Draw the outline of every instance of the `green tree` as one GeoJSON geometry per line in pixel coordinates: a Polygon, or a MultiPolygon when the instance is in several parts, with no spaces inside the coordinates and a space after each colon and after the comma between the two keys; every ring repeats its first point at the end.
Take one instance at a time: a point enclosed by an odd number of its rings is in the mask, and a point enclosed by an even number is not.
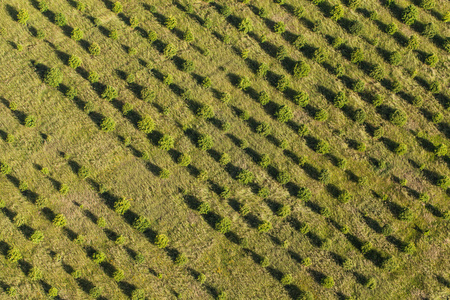
{"type": "Polygon", "coordinates": [[[153,120],[150,116],[146,115],[138,122],[138,128],[139,130],[144,132],[145,133],[150,133],[154,130],[155,126],[155,124],[153,120]]]}
{"type": "Polygon", "coordinates": [[[299,78],[303,78],[307,76],[310,72],[310,67],[307,63],[303,61],[300,61],[295,65],[293,73],[295,77],[299,78]]]}
{"type": "Polygon", "coordinates": [[[29,15],[28,10],[24,9],[20,9],[16,17],[19,24],[21,24],[26,25],[28,20],[29,20],[29,15]]]}
{"type": "Polygon", "coordinates": [[[331,10],[330,13],[330,18],[335,21],[337,21],[341,19],[344,15],[345,12],[343,6],[341,5],[334,5],[331,10]]]}
{"type": "Polygon", "coordinates": [[[131,206],[130,201],[123,197],[119,199],[114,203],[114,211],[120,215],[126,214],[124,213],[129,210],[131,206]]]}
{"type": "Polygon", "coordinates": [[[77,41],[81,40],[84,36],[84,32],[79,28],[77,27],[73,29],[71,34],[71,38],[76,41],[77,41]]]}
{"type": "Polygon", "coordinates": [[[155,238],[154,244],[159,248],[161,249],[166,248],[169,243],[169,239],[166,235],[162,234],[158,234],[155,238]]]}
{"type": "Polygon", "coordinates": [[[407,25],[411,25],[415,22],[418,17],[419,12],[418,11],[417,7],[411,4],[403,10],[402,15],[402,21],[407,25]]]}
{"type": "Polygon", "coordinates": [[[175,17],[171,16],[167,17],[164,23],[164,24],[169,30],[173,30],[177,25],[177,19],[175,17]]]}

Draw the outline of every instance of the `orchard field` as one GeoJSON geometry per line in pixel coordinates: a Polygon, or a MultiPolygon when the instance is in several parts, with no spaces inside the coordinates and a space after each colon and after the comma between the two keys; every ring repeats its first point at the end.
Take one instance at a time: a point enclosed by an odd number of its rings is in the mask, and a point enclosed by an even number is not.
{"type": "Polygon", "coordinates": [[[436,299],[450,298],[450,103],[450,2],[443,0],[141,0],[7,0],[0,3],[0,299],[436,299]]]}

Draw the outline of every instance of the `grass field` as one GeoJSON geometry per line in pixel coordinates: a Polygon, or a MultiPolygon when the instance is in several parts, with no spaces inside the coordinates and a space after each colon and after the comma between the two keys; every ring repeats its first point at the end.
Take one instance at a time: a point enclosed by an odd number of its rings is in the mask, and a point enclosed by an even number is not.
{"type": "Polygon", "coordinates": [[[450,298],[450,154],[446,154],[450,138],[450,54],[449,1],[341,1],[334,0],[166,1],[52,0],[12,0],[0,2],[0,210],[0,298],[33,299],[441,299],[450,298]],[[407,7],[416,7],[417,15],[411,24],[404,24],[407,7]],[[60,70],[61,80],[50,78],[50,70],[60,70]],[[436,4],[430,9],[422,8],[427,2],[436,4]]]}

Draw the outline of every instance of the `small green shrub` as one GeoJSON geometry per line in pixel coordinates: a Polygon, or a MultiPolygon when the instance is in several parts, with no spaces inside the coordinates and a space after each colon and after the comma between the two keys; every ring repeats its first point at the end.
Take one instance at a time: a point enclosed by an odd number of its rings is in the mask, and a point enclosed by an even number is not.
{"type": "Polygon", "coordinates": [[[168,59],[172,59],[177,53],[177,48],[174,44],[170,43],[168,43],[165,47],[163,51],[163,55],[168,59]]]}
{"type": "Polygon", "coordinates": [[[313,54],[313,60],[318,63],[321,64],[328,58],[328,55],[325,49],[323,48],[319,48],[315,50],[313,54]]]}
{"type": "Polygon", "coordinates": [[[215,224],[215,229],[221,233],[224,234],[230,231],[232,223],[230,219],[226,217],[223,217],[222,219],[215,224]]]}
{"type": "Polygon", "coordinates": [[[118,14],[122,12],[123,10],[123,4],[122,6],[121,2],[117,1],[113,4],[112,11],[116,14],[118,14]]]}
{"type": "Polygon", "coordinates": [[[438,112],[438,113],[433,114],[432,118],[432,122],[436,124],[437,124],[443,121],[443,117],[444,117],[442,113],[438,112]]]}
{"type": "Polygon", "coordinates": [[[150,116],[146,115],[138,122],[138,128],[139,130],[144,132],[145,133],[150,133],[154,130],[155,126],[155,124],[153,120],[150,116]]]}
{"type": "Polygon", "coordinates": [[[333,100],[334,106],[338,108],[342,108],[343,107],[347,104],[348,100],[346,95],[343,91],[339,91],[335,96],[333,100]]]}
{"type": "Polygon", "coordinates": [[[282,92],[286,90],[288,87],[290,83],[289,77],[285,75],[281,75],[278,79],[276,87],[277,89],[278,90],[282,92]]]}
{"type": "Polygon", "coordinates": [[[292,44],[296,49],[300,51],[306,44],[307,42],[304,36],[301,35],[297,36],[297,37],[292,44]]]}
{"type": "Polygon", "coordinates": [[[419,12],[416,6],[415,6],[411,4],[403,10],[402,15],[402,21],[407,25],[411,25],[415,22],[418,17],[419,12]]]}
{"type": "Polygon", "coordinates": [[[329,14],[330,14],[330,18],[335,21],[337,21],[341,19],[344,15],[345,12],[343,6],[341,5],[334,5],[331,10],[329,14]]]}
{"type": "Polygon", "coordinates": [[[75,69],[81,66],[82,62],[81,58],[77,57],[79,56],[73,55],[69,57],[68,64],[71,68],[75,69]]]}
{"type": "Polygon", "coordinates": [[[286,105],[281,105],[275,114],[275,116],[279,122],[284,123],[289,121],[293,118],[293,114],[290,108],[286,105]]]}
{"type": "Polygon", "coordinates": [[[183,253],[179,253],[175,259],[175,264],[181,266],[185,265],[189,260],[187,256],[183,253]]]}
{"type": "Polygon", "coordinates": [[[147,228],[149,228],[151,224],[149,220],[143,216],[138,216],[134,221],[132,226],[137,230],[140,232],[144,232],[147,228]]]}
{"type": "Polygon", "coordinates": [[[446,176],[448,175],[443,175],[437,180],[436,185],[441,188],[445,190],[446,189],[450,186],[450,177],[446,176]]]}
{"type": "Polygon", "coordinates": [[[197,143],[198,146],[201,150],[206,151],[212,148],[214,144],[213,138],[209,135],[207,134],[203,134],[198,138],[197,143]]]}
{"type": "Polygon", "coordinates": [[[414,243],[412,242],[406,244],[402,247],[402,251],[408,254],[412,254],[411,255],[415,253],[416,251],[416,247],[414,243]]]}
{"type": "Polygon", "coordinates": [[[245,185],[246,185],[253,182],[254,180],[254,175],[251,171],[247,170],[241,170],[236,177],[236,180],[245,185]]]}
{"type": "Polygon", "coordinates": [[[253,25],[250,19],[248,18],[244,18],[240,23],[238,26],[238,31],[242,33],[247,34],[249,32],[253,31],[253,25]]]}
{"type": "Polygon", "coordinates": [[[309,76],[308,75],[310,71],[310,67],[307,63],[303,61],[300,61],[295,65],[293,73],[296,78],[305,78],[303,77],[309,76]]]}
{"type": "Polygon", "coordinates": [[[405,125],[408,119],[407,113],[402,110],[398,109],[397,109],[389,116],[389,120],[395,125],[400,127],[405,125]]]}
{"type": "Polygon", "coordinates": [[[39,0],[37,4],[38,4],[38,8],[40,12],[44,12],[48,11],[49,6],[47,1],[43,0],[39,0]]]}
{"type": "Polygon", "coordinates": [[[383,80],[385,76],[384,73],[384,69],[381,64],[377,64],[375,65],[374,65],[369,75],[374,79],[377,81],[379,81],[383,80]]]}
{"type": "Polygon", "coordinates": [[[293,281],[292,275],[290,274],[286,274],[284,275],[283,275],[280,281],[280,282],[283,286],[290,285],[293,281]]]}
{"type": "Polygon", "coordinates": [[[284,205],[280,207],[279,208],[276,212],[277,216],[282,217],[280,218],[284,218],[290,215],[291,211],[291,207],[287,205],[284,205]]]}
{"type": "Polygon", "coordinates": [[[435,67],[439,61],[439,60],[438,56],[434,53],[433,53],[431,54],[430,54],[426,57],[425,62],[425,63],[431,67],[435,67]]]}
{"type": "Polygon", "coordinates": [[[180,166],[185,166],[185,167],[190,165],[191,161],[191,159],[190,155],[189,155],[185,153],[182,154],[178,157],[177,162],[180,166]]]}
{"type": "Polygon", "coordinates": [[[59,68],[50,68],[46,73],[44,78],[44,82],[49,85],[53,87],[57,87],[61,84],[63,79],[63,75],[59,68]]]}
{"type": "Polygon", "coordinates": [[[332,288],[335,284],[333,278],[331,276],[327,276],[321,279],[321,285],[326,288],[332,288]]]}
{"type": "Polygon", "coordinates": [[[271,230],[272,228],[272,223],[268,221],[264,221],[258,225],[258,232],[263,233],[265,233],[271,230]]]}
{"type": "Polygon", "coordinates": [[[312,196],[312,192],[306,187],[301,187],[298,192],[297,197],[301,200],[305,202],[309,201],[310,200],[312,196]]]}
{"type": "Polygon", "coordinates": [[[247,88],[251,86],[251,82],[249,78],[245,76],[242,76],[240,79],[239,83],[238,84],[238,88],[245,91],[247,88]]]}
{"type": "Polygon", "coordinates": [[[129,210],[131,206],[130,201],[123,197],[119,199],[114,203],[114,211],[120,215],[126,214],[124,213],[129,210]]]}
{"type": "Polygon", "coordinates": [[[77,41],[81,40],[84,36],[84,32],[79,28],[77,27],[73,29],[71,34],[71,38],[76,41],[77,41]]]}
{"type": "Polygon", "coordinates": [[[95,42],[91,43],[91,44],[88,49],[90,54],[93,56],[98,56],[100,54],[101,50],[100,46],[96,43],[95,42]]]}
{"type": "Polygon", "coordinates": [[[67,24],[67,20],[65,15],[62,13],[56,13],[54,17],[54,24],[61,27],[65,26],[67,24]]]}
{"type": "Polygon", "coordinates": [[[169,243],[169,238],[164,234],[158,234],[155,238],[154,244],[158,247],[158,248],[163,249],[167,247],[169,243]]]}
{"type": "Polygon", "coordinates": [[[267,136],[271,134],[272,130],[271,125],[265,122],[262,122],[257,126],[256,131],[257,133],[263,136],[267,136]]]}
{"type": "Polygon", "coordinates": [[[347,203],[352,200],[353,196],[350,192],[346,190],[342,190],[339,194],[338,199],[339,202],[343,203],[347,203]]]}
{"type": "Polygon", "coordinates": [[[351,34],[357,36],[361,35],[363,31],[364,27],[363,23],[357,20],[353,20],[355,21],[352,21],[348,29],[351,34]]]}
{"type": "Polygon", "coordinates": [[[407,152],[408,148],[406,144],[400,143],[400,145],[399,143],[395,149],[394,148],[394,153],[397,153],[395,154],[402,156],[400,155],[404,155],[407,152]]]}
{"type": "Polygon", "coordinates": [[[356,64],[364,60],[364,53],[363,49],[362,49],[358,47],[358,48],[353,49],[351,53],[350,58],[351,62],[356,64]]]}
{"type": "Polygon", "coordinates": [[[160,149],[168,151],[174,147],[174,139],[172,136],[165,134],[160,138],[158,142],[158,146],[160,149]]]}
{"type": "Polygon", "coordinates": [[[285,171],[280,171],[277,176],[276,179],[280,184],[284,185],[288,183],[291,179],[289,172],[285,171]]]}
{"type": "Polygon", "coordinates": [[[36,267],[32,267],[29,271],[27,275],[29,279],[33,281],[37,281],[41,279],[42,279],[43,275],[41,270],[40,269],[36,267]]]}
{"type": "Polygon", "coordinates": [[[28,20],[29,20],[29,15],[28,10],[24,9],[20,9],[16,17],[19,24],[21,24],[26,25],[28,20]]]}
{"type": "Polygon", "coordinates": [[[423,36],[428,38],[431,39],[438,33],[438,29],[434,23],[430,23],[426,24],[422,32],[421,33],[423,36]]]}
{"type": "Polygon", "coordinates": [[[419,48],[420,42],[419,38],[415,35],[411,35],[407,42],[407,43],[406,47],[411,50],[415,50],[419,48]]]}
{"type": "Polygon", "coordinates": [[[44,235],[42,231],[36,230],[30,237],[30,239],[33,243],[38,244],[44,239],[44,235]]]}
{"type": "Polygon", "coordinates": [[[285,22],[280,21],[275,24],[273,29],[275,33],[281,34],[285,32],[286,31],[286,27],[284,23],[285,22]]]}
{"type": "Polygon", "coordinates": [[[402,56],[400,52],[396,51],[395,51],[391,53],[389,57],[389,62],[390,64],[395,66],[399,65],[402,59],[402,56]]]}
{"type": "Polygon", "coordinates": [[[100,125],[101,130],[105,132],[109,132],[114,131],[116,124],[116,123],[113,119],[109,117],[106,117],[102,119],[102,123],[100,125]]]}
{"type": "Polygon", "coordinates": [[[308,135],[309,133],[309,129],[307,125],[303,124],[301,124],[298,129],[297,132],[300,137],[304,137],[308,135]]]}
{"type": "Polygon", "coordinates": [[[394,35],[398,30],[398,25],[397,27],[396,23],[390,23],[386,28],[386,33],[391,34],[389,35],[394,35]]]}
{"type": "Polygon", "coordinates": [[[54,218],[52,222],[54,226],[59,227],[65,227],[67,223],[65,216],[62,214],[57,214],[54,218]]]}

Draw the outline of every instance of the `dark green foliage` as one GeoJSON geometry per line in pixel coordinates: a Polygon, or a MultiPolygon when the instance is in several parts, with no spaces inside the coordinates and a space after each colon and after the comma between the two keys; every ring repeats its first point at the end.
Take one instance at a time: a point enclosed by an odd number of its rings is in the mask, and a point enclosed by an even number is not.
{"type": "Polygon", "coordinates": [[[271,134],[272,130],[271,126],[267,123],[265,122],[263,122],[259,124],[256,129],[256,132],[262,135],[263,136],[269,136],[267,135],[271,134]]]}
{"type": "Polygon", "coordinates": [[[221,233],[224,234],[230,231],[232,223],[230,219],[226,217],[223,218],[215,224],[215,229],[221,233]]]}
{"type": "Polygon", "coordinates": [[[427,24],[426,24],[421,34],[425,37],[431,39],[437,34],[438,30],[435,24],[433,23],[429,23],[427,24]]]}
{"type": "Polygon", "coordinates": [[[177,19],[175,17],[171,16],[170,16],[166,18],[164,24],[169,30],[173,30],[177,25],[177,19]]]}
{"type": "Polygon", "coordinates": [[[397,109],[389,116],[389,120],[395,125],[400,126],[404,126],[406,123],[408,119],[407,113],[402,110],[398,109],[397,109]]]}
{"type": "Polygon", "coordinates": [[[372,104],[376,107],[377,107],[383,104],[384,100],[384,96],[379,94],[378,94],[374,96],[372,100],[372,104]]]}
{"type": "Polygon", "coordinates": [[[203,79],[201,84],[203,88],[207,88],[211,87],[212,83],[211,79],[208,77],[204,77],[204,79],[203,79]]]}
{"type": "Polygon", "coordinates": [[[339,64],[336,65],[334,69],[334,73],[338,78],[343,76],[345,72],[345,69],[343,65],[339,63],[339,64]]]}
{"type": "Polygon", "coordinates": [[[67,20],[65,15],[62,13],[56,13],[54,17],[54,21],[55,25],[62,27],[66,25],[67,24],[67,20]]]}
{"type": "Polygon", "coordinates": [[[248,18],[244,18],[240,23],[238,26],[238,30],[243,33],[245,34],[249,32],[253,31],[253,25],[250,19],[248,18]]]}
{"type": "Polygon", "coordinates": [[[338,108],[342,108],[343,107],[347,104],[348,100],[346,95],[343,91],[339,91],[335,96],[333,100],[334,106],[338,108]]]}
{"type": "Polygon", "coordinates": [[[284,22],[280,21],[281,22],[277,22],[274,26],[274,32],[280,34],[284,33],[286,30],[284,22]]]}
{"type": "Polygon", "coordinates": [[[297,93],[297,94],[294,98],[294,102],[300,106],[301,107],[306,107],[309,103],[309,95],[307,92],[301,91],[297,93]]]}
{"type": "Polygon", "coordinates": [[[377,280],[373,277],[369,277],[364,284],[365,287],[371,290],[376,288],[377,286],[377,280]]]}
{"type": "Polygon", "coordinates": [[[310,67],[307,63],[303,61],[300,61],[295,65],[293,73],[295,77],[300,78],[302,78],[307,77],[310,71],[310,67]]]}
{"type": "Polygon", "coordinates": [[[277,111],[275,114],[275,116],[279,122],[284,123],[289,121],[293,118],[293,114],[290,108],[286,105],[282,105],[277,111]]]}
{"type": "Polygon", "coordinates": [[[429,10],[433,9],[435,6],[436,5],[435,0],[421,0],[419,6],[424,9],[429,10]]]}
{"type": "Polygon", "coordinates": [[[33,281],[37,281],[41,279],[42,279],[43,275],[41,270],[40,269],[36,267],[32,267],[29,271],[27,275],[29,279],[33,281]]]}
{"type": "Polygon", "coordinates": [[[291,179],[289,172],[285,171],[280,171],[278,174],[276,179],[279,183],[283,185],[288,183],[291,179]]]}
{"type": "Polygon", "coordinates": [[[16,18],[19,24],[21,24],[26,25],[28,20],[29,20],[29,15],[28,10],[24,9],[20,9],[18,13],[17,14],[16,18]]]}
{"type": "Polygon", "coordinates": [[[102,98],[108,100],[106,101],[111,101],[116,98],[118,97],[118,92],[114,87],[110,86],[106,86],[106,87],[102,94],[101,95],[102,98]]]}
{"type": "Polygon", "coordinates": [[[399,267],[397,259],[393,256],[390,256],[386,258],[382,261],[381,268],[389,272],[393,272],[394,271],[399,267]]]}
{"type": "Polygon", "coordinates": [[[205,202],[203,202],[197,207],[197,211],[201,214],[205,214],[205,215],[209,213],[211,211],[211,207],[210,207],[209,203],[205,202]]]}
{"type": "Polygon", "coordinates": [[[310,232],[310,227],[308,223],[303,223],[300,227],[299,229],[300,233],[304,234],[305,235],[310,232]]]}
{"type": "Polygon", "coordinates": [[[145,116],[138,122],[138,129],[146,133],[149,133],[153,131],[155,127],[155,124],[153,120],[149,115],[145,116]]]}
{"type": "Polygon", "coordinates": [[[403,10],[402,15],[402,21],[407,25],[411,25],[415,22],[418,17],[419,12],[418,11],[417,7],[411,4],[403,10]]]}
{"type": "Polygon", "coordinates": [[[398,155],[403,155],[407,152],[408,148],[406,144],[401,143],[394,149],[394,153],[396,153],[398,155]]]}
{"type": "Polygon", "coordinates": [[[141,90],[140,96],[142,100],[148,103],[152,102],[155,99],[156,95],[154,91],[147,87],[141,90]]]}
{"type": "Polygon", "coordinates": [[[339,5],[334,5],[331,10],[329,14],[331,19],[335,21],[337,21],[341,19],[344,15],[345,12],[343,6],[338,4],[339,5]]]}
{"type": "Polygon", "coordinates": [[[386,236],[388,236],[392,234],[393,232],[393,228],[390,226],[392,225],[386,224],[382,227],[382,234],[386,236]]]}
{"type": "Polygon", "coordinates": [[[98,56],[100,54],[101,50],[100,46],[97,43],[93,42],[89,47],[89,53],[93,56],[98,56]]]}
{"type": "Polygon", "coordinates": [[[416,247],[414,243],[412,242],[406,244],[402,247],[402,251],[408,254],[412,254],[411,255],[415,253],[416,251],[416,247]]]}
{"type": "Polygon", "coordinates": [[[261,167],[266,168],[269,166],[271,161],[269,155],[265,154],[263,154],[263,156],[262,154],[258,163],[261,167]]]}
{"type": "Polygon", "coordinates": [[[183,37],[183,38],[186,42],[190,43],[194,41],[194,36],[191,30],[189,29],[188,29],[184,32],[183,37]]]}
{"type": "Polygon", "coordinates": [[[214,143],[213,140],[213,139],[210,135],[206,134],[203,134],[198,138],[197,143],[198,147],[202,150],[204,151],[208,150],[212,148],[214,143]]]}
{"type": "Polygon", "coordinates": [[[50,68],[46,73],[44,78],[44,82],[49,85],[53,87],[57,87],[61,84],[63,79],[63,75],[59,68],[50,68]]]}
{"type": "Polygon", "coordinates": [[[391,84],[390,88],[393,93],[395,94],[399,93],[402,89],[403,88],[400,81],[399,81],[395,79],[395,80],[392,81],[391,84]]]}

